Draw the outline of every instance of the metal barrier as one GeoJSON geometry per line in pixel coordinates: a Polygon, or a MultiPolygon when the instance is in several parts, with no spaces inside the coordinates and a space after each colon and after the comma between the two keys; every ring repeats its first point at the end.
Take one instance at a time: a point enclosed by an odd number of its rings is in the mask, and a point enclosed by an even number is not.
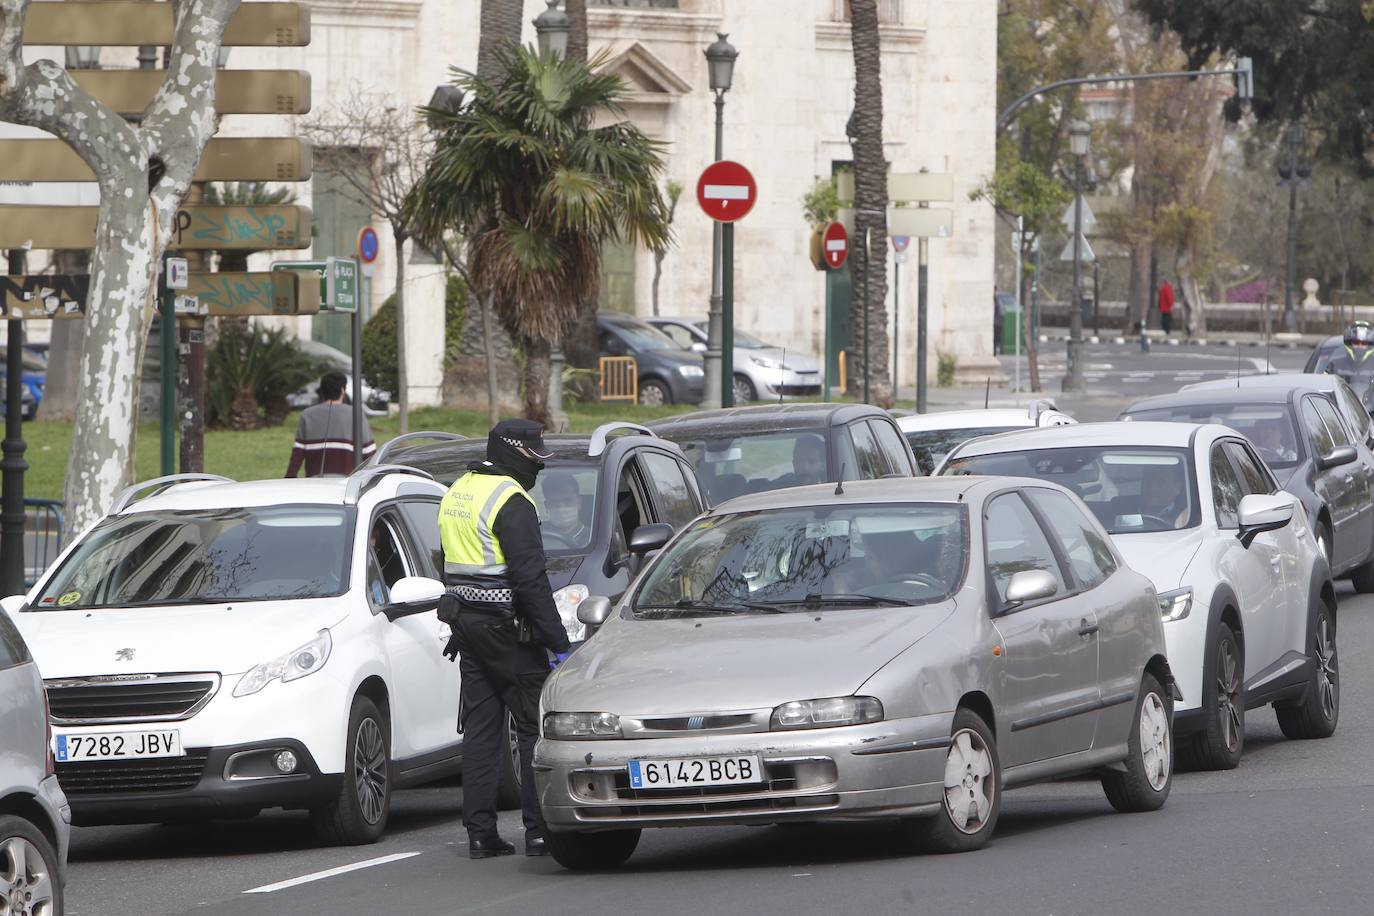
{"type": "Polygon", "coordinates": [[[57,559],[63,547],[64,530],[61,501],[46,499],[25,499],[25,587],[31,587],[48,567],[57,559]]]}
{"type": "Polygon", "coordinates": [[[838,386],[840,395],[843,396],[847,393],[847,372],[846,351],[842,349],[838,351],[838,386]]]}
{"type": "Polygon", "coordinates": [[[636,404],[638,395],[637,361],[633,357],[623,356],[601,356],[600,360],[599,373],[599,395],[601,401],[630,401],[636,404]]]}

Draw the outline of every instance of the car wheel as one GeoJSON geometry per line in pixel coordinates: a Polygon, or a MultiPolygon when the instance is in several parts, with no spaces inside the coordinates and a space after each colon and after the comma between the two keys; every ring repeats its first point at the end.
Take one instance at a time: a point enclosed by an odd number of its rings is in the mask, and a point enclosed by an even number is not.
{"type": "Polygon", "coordinates": [[[1275,710],[1281,731],[1289,739],[1307,739],[1326,738],[1334,733],[1339,716],[1340,689],[1335,627],[1335,621],[1330,609],[1323,603],[1317,614],[1311,638],[1311,654],[1314,662],[1313,673],[1301,702],[1291,706],[1276,706],[1275,710]]]}
{"type": "Polygon", "coordinates": [[[1213,651],[1213,667],[1210,681],[1204,681],[1203,700],[1205,711],[1203,729],[1184,747],[1180,748],[1182,761],[1191,769],[1212,770],[1228,770],[1238,766],[1243,749],[1245,733],[1245,705],[1243,651],[1230,626],[1224,623],[1219,628],[1213,651]]]}
{"type": "Polygon", "coordinates": [[[33,823],[16,816],[0,816],[0,906],[3,912],[36,916],[59,916],[64,912],[63,890],[57,856],[51,843],[33,823]]]}
{"type": "Polygon", "coordinates": [[[651,379],[640,383],[638,390],[638,403],[643,406],[657,407],[671,404],[673,402],[671,392],[663,382],[651,379]]]}
{"type": "Polygon", "coordinates": [[[546,844],[553,858],[565,868],[573,870],[593,870],[614,868],[623,864],[630,858],[638,844],[641,834],[639,828],[591,833],[581,832],[549,832],[546,838],[546,844]]]}
{"type": "Polygon", "coordinates": [[[932,849],[941,852],[963,852],[980,848],[987,843],[993,831],[1000,812],[1000,764],[991,730],[977,714],[967,709],[959,709],[954,717],[953,732],[945,760],[943,800],[939,811],[927,824],[926,840],[932,849]]]}
{"type": "Polygon", "coordinates": [[[1173,766],[1172,747],[1172,705],[1169,696],[1154,675],[1146,674],[1143,679],[1131,732],[1128,738],[1128,754],[1123,772],[1111,771],[1102,776],[1101,784],[1108,801],[1117,811],[1130,813],[1156,810],[1165,803],[1171,790],[1173,766]]]}
{"type": "Polygon", "coordinates": [[[521,785],[521,775],[519,765],[519,755],[516,726],[513,715],[508,710],[505,718],[504,733],[506,752],[502,758],[497,800],[498,810],[513,810],[521,807],[520,789],[521,785]]]}
{"type": "Polygon", "coordinates": [[[344,772],[339,795],[326,806],[312,810],[312,823],[320,840],[331,845],[361,845],[377,841],[384,833],[388,817],[391,791],[391,763],[389,757],[389,725],[371,699],[360,695],[354,700],[348,725],[344,772]]]}
{"type": "Polygon", "coordinates": [[[749,378],[743,375],[735,374],[733,378],[733,398],[736,405],[746,404],[757,400],[757,393],[753,384],[749,378]]]}

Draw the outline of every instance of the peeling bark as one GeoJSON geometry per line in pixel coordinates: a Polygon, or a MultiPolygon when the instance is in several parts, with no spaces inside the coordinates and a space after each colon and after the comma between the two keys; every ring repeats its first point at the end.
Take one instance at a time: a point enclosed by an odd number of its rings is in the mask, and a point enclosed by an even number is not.
{"type": "Polygon", "coordinates": [[[131,476],[137,423],[137,399],[143,349],[154,308],[153,288],[158,257],[170,239],[175,215],[187,191],[205,145],[218,127],[213,104],[216,60],[224,27],[240,0],[180,0],[174,8],[174,41],[168,57],[167,76],[136,128],[78,87],[63,68],[48,59],[24,65],[21,38],[30,0],[0,0],[0,118],[46,130],[66,142],[95,173],[101,200],[90,270],[90,291],[79,368],[80,385],[64,494],[68,530],[77,533],[100,519],[131,476]],[[149,165],[154,159],[163,169],[157,184],[150,188],[149,165]]]}

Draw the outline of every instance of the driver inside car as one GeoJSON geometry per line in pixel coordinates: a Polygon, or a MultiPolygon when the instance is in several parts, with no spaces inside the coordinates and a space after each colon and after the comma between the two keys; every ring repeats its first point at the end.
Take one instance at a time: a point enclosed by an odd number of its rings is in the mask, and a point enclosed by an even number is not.
{"type": "Polygon", "coordinates": [[[1142,476],[1139,515],[1161,521],[1172,528],[1177,528],[1186,522],[1191,512],[1183,474],[1177,465],[1146,465],[1142,476]]]}
{"type": "Polygon", "coordinates": [[[775,485],[783,487],[804,486],[823,483],[827,481],[828,472],[825,441],[821,436],[813,434],[805,434],[797,437],[794,443],[792,456],[793,472],[785,475],[775,481],[775,485]]]}
{"type": "Polygon", "coordinates": [[[582,516],[582,498],[575,479],[570,474],[549,474],[542,482],[545,514],[541,527],[544,533],[553,535],[557,541],[564,542],[555,546],[578,547],[590,542],[590,531],[582,516]]]}
{"type": "Polygon", "coordinates": [[[1269,461],[1281,463],[1293,463],[1297,461],[1296,451],[1291,445],[1285,442],[1284,432],[1281,420],[1265,420],[1256,422],[1250,433],[1251,440],[1262,455],[1269,461]]]}

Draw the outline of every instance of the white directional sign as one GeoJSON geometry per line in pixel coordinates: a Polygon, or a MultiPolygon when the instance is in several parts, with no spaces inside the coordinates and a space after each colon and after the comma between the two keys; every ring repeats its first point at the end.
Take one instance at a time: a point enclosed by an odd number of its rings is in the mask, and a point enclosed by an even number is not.
{"type": "MultiPolygon", "coordinates": [[[[1082,225],[1084,229],[1088,229],[1096,224],[1095,216],[1088,202],[1084,199],[1083,204],[1083,212],[1082,225]]],[[[1062,218],[1061,223],[1070,231],[1074,230],[1075,220],[1075,204],[1071,203],[1062,218]]]]}
{"type": "MultiPolygon", "coordinates": [[[[1087,263],[1095,261],[1095,255],[1086,237],[1081,237],[1081,261],[1087,263]]],[[[1066,245],[1064,250],[1060,255],[1059,260],[1069,262],[1073,262],[1073,243],[1071,238],[1066,245]]]]}
{"type": "Polygon", "coordinates": [[[184,258],[168,258],[166,262],[166,285],[169,290],[183,290],[187,288],[189,280],[188,261],[184,258]]]}

